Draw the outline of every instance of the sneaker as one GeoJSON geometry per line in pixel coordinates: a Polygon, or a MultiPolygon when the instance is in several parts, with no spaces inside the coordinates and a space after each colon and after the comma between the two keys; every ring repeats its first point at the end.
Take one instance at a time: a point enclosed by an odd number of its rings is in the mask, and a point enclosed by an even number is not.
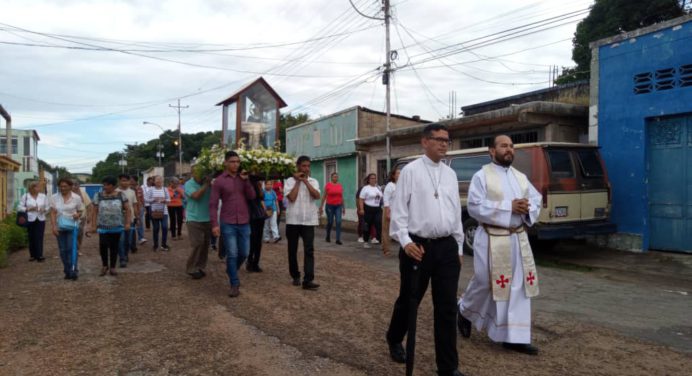
{"type": "Polygon", "coordinates": [[[301,282],[299,278],[294,278],[292,283],[294,287],[295,286],[300,286],[301,284],[301,282]]]}
{"type": "Polygon", "coordinates": [[[376,239],[372,239],[371,242],[371,244],[379,244],[379,241],[376,239]]]}
{"type": "Polygon", "coordinates": [[[138,244],[141,245],[147,242],[147,239],[143,238],[139,240],[138,244]]]}
{"type": "Polygon", "coordinates": [[[338,239],[335,243],[338,245],[342,245],[342,242],[339,240],[338,239]]]}
{"type": "Polygon", "coordinates": [[[370,244],[366,242],[365,244],[364,242],[364,248],[368,249],[372,247],[371,246],[370,244]]]}
{"type": "Polygon", "coordinates": [[[167,246],[162,246],[159,248],[163,251],[167,251],[166,252],[170,251],[169,247],[167,246]]]}
{"type": "Polygon", "coordinates": [[[364,239],[361,237],[359,237],[358,240],[359,243],[364,243],[364,239]]]}
{"type": "Polygon", "coordinates": [[[280,237],[276,238],[275,238],[273,242],[276,243],[277,243],[283,239],[280,237]]]}

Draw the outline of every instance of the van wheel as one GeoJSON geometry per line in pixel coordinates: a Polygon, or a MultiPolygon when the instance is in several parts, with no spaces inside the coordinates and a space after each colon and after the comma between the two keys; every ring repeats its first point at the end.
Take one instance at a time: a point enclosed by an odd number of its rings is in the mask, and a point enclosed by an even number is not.
{"type": "Polygon", "coordinates": [[[473,243],[476,230],[478,226],[478,222],[473,218],[469,218],[463,222],[464,234],[465,235],[464,240],[464,248],[463,252],[467,255],[473,256],[473,243]]]}

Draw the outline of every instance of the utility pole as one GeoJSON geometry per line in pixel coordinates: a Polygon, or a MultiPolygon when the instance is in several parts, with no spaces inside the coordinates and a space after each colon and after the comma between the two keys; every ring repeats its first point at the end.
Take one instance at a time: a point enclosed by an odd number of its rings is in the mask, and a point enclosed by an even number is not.
{"type": "Polygon", "coordinates": [[[171,105],[169,103],[169,107],[176,109],[178,114],[178,147],[179,161],[179,165],[178,178],[182,177],[182,150],[181,127],[181,109],[186,109],[190,106],[180,106],[180,99],[177,100],[177,106],[171,105]]]}
{"type": "Polygon", "coordinates": [[[390,83],[391,67],[391,56],[390,33],[390,0],[383,0],[383,6],[385,26],[386,42],[386,60],[383,78],[383,82],[386,86],[386,152],[387,156],[386,163],[386,168],[388,174],[391,170],[391,148],[390,131],[391,109],[391,87],[390,83]]]}

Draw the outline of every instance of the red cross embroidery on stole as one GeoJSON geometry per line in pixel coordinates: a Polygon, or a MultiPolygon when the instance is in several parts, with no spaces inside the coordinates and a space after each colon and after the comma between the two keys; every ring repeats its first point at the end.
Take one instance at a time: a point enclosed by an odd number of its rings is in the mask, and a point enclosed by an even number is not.
{"type": "Polygon", "coordinates": [[[505,288],[506,284],[510,283],[509,282],[509,281],[504,275],[500,275],[500,279],[496,280],[496,282],[501,288],[505,288]]]}
{"type": "Polygon", "coordinates": [[[528,281],[530,285],[533,285],[534,283],[535,278],[536,280],[535,274],[534,276],[532,272],[529,272],[529,274],[527,278],[527,283],[528,281]]]}

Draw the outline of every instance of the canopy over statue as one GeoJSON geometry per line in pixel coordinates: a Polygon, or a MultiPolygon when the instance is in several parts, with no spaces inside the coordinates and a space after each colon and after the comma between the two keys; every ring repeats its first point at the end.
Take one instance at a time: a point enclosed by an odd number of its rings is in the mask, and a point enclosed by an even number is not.
{"type": "Polygon", "coordinates": [[[288,106],[270,85],[261,77],[246,85],[232,95],[216,104],[222,106],[222,144],[232,148],[238,147],[241,140],[247,149],[253,149],[259,147],[272,148],[278,139],[279,129],[279,109],[288,106]]]}

